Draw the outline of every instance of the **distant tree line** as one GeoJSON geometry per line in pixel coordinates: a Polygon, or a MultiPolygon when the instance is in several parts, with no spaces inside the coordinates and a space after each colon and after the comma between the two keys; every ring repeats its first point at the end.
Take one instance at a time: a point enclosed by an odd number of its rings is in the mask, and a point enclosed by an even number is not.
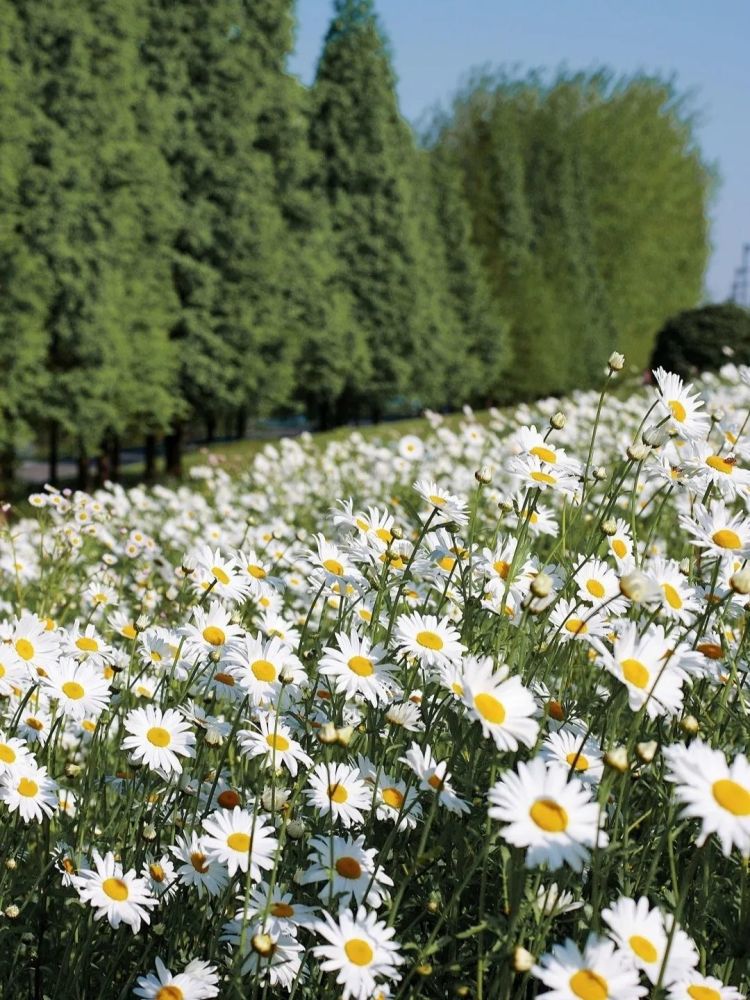
{"type": "Polygon", "coordinates": [[[122,441],[146,440],[147,472],[153,475],[157,440],[164,439],[168,471],[178,472],[186,429],[200,423],[209,439],[219,430],[241,434],[251,418],[302,411],[320,427],[365,417],[378,419],[393,400],[438,408],[511,399],[592,384],[614,345],[644,363],[655,332],[668,314],[698,302],[707,253],[706,204],[712,178],[696,147],[692,120],[668,82],[640,77],[618,84],[602,74],[542,80],[476,77],[420,141],[399,113],[390,55],[370,0],[337,0],[313,86],[307,89],[284,69],[293,44],[295,0],[8,0],[0,6],[0,465],[4,479],[12,477],[19,445],[33,438],[47,445],[53,479],[61,449],[75,451],[85,483],[90,457],[99,456],[102,475],[116,475],[122,441]]]}

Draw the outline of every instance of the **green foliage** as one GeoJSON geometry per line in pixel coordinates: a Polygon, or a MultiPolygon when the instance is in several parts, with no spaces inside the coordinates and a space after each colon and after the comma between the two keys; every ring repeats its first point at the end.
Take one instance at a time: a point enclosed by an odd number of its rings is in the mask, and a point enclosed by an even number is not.
{"type": "Polygon", "coordinates": [[[429,140],[434,152],[449,157],[460,172],[471,212],[473,239],[481,254],[497,310],[511,322],[515,360],[513,386],[523,396],[595,384],[610,349],[618,346],[636,366],[645,364],[656,327],[672,311],[699,301],[708,249],[706,208],[714,177],[696,149],[693,119],[670,83],[644,76],[615,82],[604,71],[593,74],[561,75],[549,85],[535,74],[520,82],[503,75],[474,77],[453,104],[452,115],[436,122],[429,140]]]}
{"type": "Polygon", "coordinates": [[[652,369],[660,366],[686,377],[693,377],[696,373],[704,371],[716,371],[729,362],[739,365],[750,365],[750,311],[733,303],[723,303],[684,311],[670,318],[659,331],[651,361],[652,369]]]}

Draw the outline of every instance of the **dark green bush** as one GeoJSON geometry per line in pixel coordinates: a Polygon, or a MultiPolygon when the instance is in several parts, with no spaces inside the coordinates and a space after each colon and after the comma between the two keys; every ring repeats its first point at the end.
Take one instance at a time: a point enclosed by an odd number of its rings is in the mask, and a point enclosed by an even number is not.
{"type": "Polygon", "coordinates": [[[652,369],[660,366],[686,377],[691,377],[702,371],[714,371],[729,363],[750,365],[750,311],[733,303],[723,303],[686,310],[668,319],[659,332],[652,357],[652,369]]]}

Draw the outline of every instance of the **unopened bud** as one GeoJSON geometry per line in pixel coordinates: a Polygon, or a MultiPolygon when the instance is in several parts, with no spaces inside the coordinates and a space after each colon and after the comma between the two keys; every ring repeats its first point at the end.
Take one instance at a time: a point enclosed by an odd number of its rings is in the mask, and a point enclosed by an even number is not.
{"type": "Polygon", "coordinates": [[[730,577],[730,588],[736,593],[743,595],[750,594],[750,569],[745,568],[737,571],[730,577]]]}
{"type": "Polygon", "coordinates": [[[549,596],[553,587],[553,580],[549,575],[543,572],[538,572],[531,582],[530,588],[535,597],[542,598],[549,596]]]}
{"type": "Polygon", "coordinates": [[[485,465],[475,471],[474,475],[477,482],[486,485],[492,481],[492,471],[490,467],[485,465]]]}
{"type": "Polygon", "coordinates": [[[679,564],[679,569],[681,573],[685,576],[689,576],[690,572],[690,557],[684,557],[679,564]]]}
{"type": "Polygon", "coordinates": [[[614,519],[609,518],[602,522],[601,529],[604,535],[610,537],[616,534],[617,530],[617,525],[614,519]]]}
{"type": "Polygon", "coordinates": [[[266,933],[261,933],[253,935],[251,942],[253,950],[263,957],[269,957],[273,952],[274,948],[274,944],[270,935],[266,933]]]}
{"type": "Polygon", "coordinates": [[[82,765],[78,764],[74,762],[68,762],[65,766],[65,773],[67,777],[73,779],[77,778],[80,774],[82,770],[82,765]]]}
{"type": "Polygon", "coordinates": [[[553,414],[549,421],[552,428],[559,431],[565,427],[567,419],[565,413],[558,411],[553,414]]]}
{"type": "Polygon", "coordinates": [[[658,748],[658,743],[654,740],[645,742],[641,742],[636,745],[636,751],[640,760],[645,763],[651,763],[655,755],[658,748]]]}
{"type": "Polygon", "coordinates": [[[15,858],[8,858],[5,862],[5,866],[7,870],[14,871],[17,867],[17,862],[15,858]]]}
{"type": "Polygon", "coordinates": [[[593,476],[596,481],[602,481],[607,478],[607,471],[604,466],[600,466],[595,468],[593,472],[593,476]]]}
{"type": "Polygon", "coordinates": [[[149,618],[144,614],[140,614],[134,623],[134,627],[137,632],[143,632],[148,628],[149,624],[149,618]]]}
{"type": "Polygon", "coordinates": [[[335,743],[337,739],[337,730],[335,726],[332,722],[328,722],[321,726],[318,732],[318,740],[323,744],[327,745],[335,743]]]}
{"type": "Polygon", "coordinates": [[[400,526],[394,524],[390,530],[392,539],[396,541],[403,540],[404,535],[403,530],[400,526]]]}
{"type": "Polygon", "coordinates": [[[433,969],[432,965],[429,963],[423,963],[417,966],[415,971],[422,977],[428,977],[432,975],[433,969]]]}
{"type": "Polygon", "coordinates": [[[157,833],[155,828],[152,824],[148,824],[144,826],[142,833],[144,839],[148,841],[152,841],[156,839],[157,833]]]}
{"type": "Polygon", "coordinates": [[[520,973],[528,972],[534,964],[534,956],[526,949],[518,945],[514,950],[512,956],[512,966],[515,972],[520,973]]]}
{"type": "Polygon", "coordinates": [[[440,908],[439,900],[432,898],[427,901],[426,908],[430,914],[434,914],[438,912],[440,908]]]}
{"type": "Polygon", "coordinates": [[[209,662],[216,664],[220,662],[222,655],[220,651],[214,649],[208,654],[208,658],[209,662]]]}
{"type": "Polygon", "coordinates": [[[336,729],[336,742],[343,747],[348,747],[352,739],[354,732],[354,728],[351,726],[347,726],[336,729]]]}
{"type": "Polygon", "coordinates": [[[502,512],[506,514],[510,514],[514,510],[513,503],[511,499],[503,499],[498,503],[498,507],[502,512]]]}
{"type": "Polygon", "coordinates": [[[666,444],[669,439],[669,432],[666,425],[649,425],[643,431],[641,437],[644,444],[652,448],[658,448],[666,444]]]}
{"type": "Polygon", "coordinates": [[[304,822],[299,819],[292,819],[287,825],[286,830],[289,837],[294,840],[300,839],[304,836],[306,828],[304,822]]]}
{"type": "Polygon", "coordinates": [[[607,766],[620,773],[624,773],[628,771],[629,765],[626,748],[623,746],[618,746],[610,749],[604,755],[604,761],[607,766]]]}
{"type": "Polygon", "coordinates": [[[627,457],[634,462],[643,462],[648,455],[650,450],[648,446],[642,443],[633,443],[627,449],[627,457]]]}
{"type": "Polygon", "coordinates": [[[612,352],[608,360],[608,367],[611,372],[618,372],[623,370],[625,362],[625,356],[617,351],[612,352]]]}
{"type": "Polygon", "coordinates": [[[694,715],[691,714],[686,716],[681,720],[680,725],[684,732],[689,735],[696,735],[699,731],[700,725],[697,719],[694,715]]]}
{"type": "Polygon", "coordinates": [[[152,927],[152,933],[159,937],[163,936],[166,931],[166,925],[160,922],[152,927]]]}
{"type": "Polygon", "coordinates": [[[661,600],[662,592],[652,579],[640,570],[634,569],[620,578],[619,583],[620,592],[634,603],[646,603],[661,600]]]}
{"type": "Polygon", "coordinates": [[[4,914],[7,918],[12,920],[17,918],[20,914],[20,910],[17,905],[11,904],[4,909],[4,914]]]}

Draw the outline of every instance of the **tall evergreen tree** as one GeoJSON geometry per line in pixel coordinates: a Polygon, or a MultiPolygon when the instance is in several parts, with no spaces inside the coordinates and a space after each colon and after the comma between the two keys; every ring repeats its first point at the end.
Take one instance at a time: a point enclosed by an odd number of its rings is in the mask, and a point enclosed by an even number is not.
{"type": "Polygon", "coordinates": [[[408,392],[412,381],[413,361],[421,336],[429,333],[420,317],[420,241],[422,237],[411,205],[414,149],[413,135],[399,113],[388,51],[370,0],[336,0],[313,88],[312,145],[322,156],[317,184],[330,206],[340,285],[351,296],[353,321],[366,335],[371,374],[365,394],[349,381],[342,396],[350,409],[365,405],[373,416],[380,417],[388,400],[408,392]]]}

